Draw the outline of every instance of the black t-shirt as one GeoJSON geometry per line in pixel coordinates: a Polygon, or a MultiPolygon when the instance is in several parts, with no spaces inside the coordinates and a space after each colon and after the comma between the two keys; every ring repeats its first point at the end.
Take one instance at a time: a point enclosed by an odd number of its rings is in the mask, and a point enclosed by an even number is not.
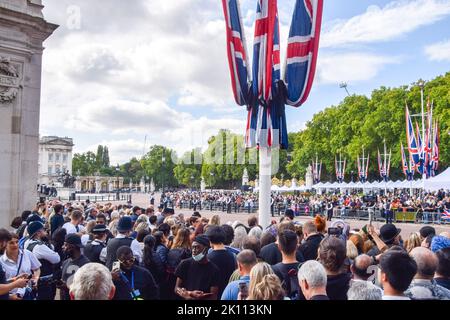
{"type": "Polygon", "coordinates": [[[320,243],[323,239],[323,235],[319,234],[314,234],[316,235],[312,235],[299,247],[298,251],[300,251],[306,261],[311,260],[316,260],[318,255],[318,250],[320,243]]]}
{"type": "MultiPolygon", "coordinates": [[[[276,243],[270,243],[262,248],[259,255],[261,259],[262,259],[267,263],[271,265],[274,265],[281,262],[282,260],[282,255],[276,243]]],[[[296,258],[298,262],[304,262],[305,260],[304,256],[300,250],[297,250],[296,254],[296,258]]]]}
{"type": "MultiPolygon", "coordinates": [[[[88,258],[87,258],[83,255],[82,255],[77,259],[73,260],[70,258],[64,261],[62,265],[62,271],[61,280],[67,284],[69,286],[73,280],[73,277],[77,270],[83,266],[84,265],[90,262],[88,258]],[[68,279],[71,278],[70,280],[68,279]]],[[[70,300],[69,291],[67,290],[61,290],[64,300],[70,300]]]]}
{"type": "Polygon", "coordinates": [[[219,271],[220,280],[219,285],[218,297],[221,297],[222,294],[229,281],[231,274],[237,269],[237,265],[235,255],[228,250],[224,249],[225,250],[215,250],[211,251],[208,255],[208,260],[213,263],[217,266],[220,266],[219,271]]]}
{"type": "MultiPolygon", "coordinates": [[[[0,284],[6,284],[6,276],[4,271],[1,265],[0,266],[0,284]]],[[[8,300],[9,298],[9,294],[7,293],[3,295],[0,295],[0,300],[8,300]]]]}
{"type": "Polygon", "coordinates": [[[220,279],[220,271],[218,267],[213,263],[209,261],[204,264],[197,262],[192,258],[189,258],[182,261],[176,269],[175,274],[178,278],[182,279],[183,283],[182,286],[189,291],[198,290],[202,291],[206,293],[210,292],[210,287],[219,287],[220,279]]]}
{"type": "Polygon", "coordinates": [[[330,300],[347,300],[347,292],[349,288],[349,284],[351,279],[351,273],[340,273],[342,274],[330,276],[332,275],[327,275],[327,288],[326,286],[327,295],[330,300]]]}
{"type": "Polygon", "coordinates": [[[151,273],[147,269],[137,266],[133,266],[130,270],[122,272],[122,275],[126,278],[126,282],[122,277],[118,280],[113,282],[116,287],[116,291],[113,300],[132,300],[131,289],[135,293],[135,297],[146,300],[155,300],[159,299],[159,289],[151,273]]]}

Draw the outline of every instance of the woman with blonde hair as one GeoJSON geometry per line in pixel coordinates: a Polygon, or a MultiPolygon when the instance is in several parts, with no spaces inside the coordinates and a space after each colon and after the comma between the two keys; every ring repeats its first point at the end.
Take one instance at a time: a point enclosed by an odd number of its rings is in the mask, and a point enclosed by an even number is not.
{"type": "Polygon", "coordinates": [[[215,225],[219,226],[221,225],[220,220],[220,219],[219,215],[214,215],[211,219],[209,223],[211,225],[215,225]]]}
{"type": "Polygon", "coordinates": [[[422,240],[421,242],[420,234],[417,232],[415,232],[410,234],[409,238],[405,241],[405,245],[404,245],[407,252],[410,253],[412,249],[422,246],[421,245],[422,240]]]}
{"type": "Polygon", "coordinates": [[[274,273],[270,265],[264,262],[257,263],[251,270],[250,273],[249,293],[248,300],[280,300],[284,299],[284,292],[280,281],[278,277],[274,273]]]}
{"type": "Polygon", "coordinates": [[[259,262],[253,266],[252,270],[250,270],[250,282],[248,287],[248,291],[249,295],[248,299],[250,299],[250,296],[255,296],[251,294],[255,291],[255,289],[256,285],[261,282],[265,275],[271,274],[276,276],[272,269],[272,268],[269,263],[263,262],[259,262]]]}

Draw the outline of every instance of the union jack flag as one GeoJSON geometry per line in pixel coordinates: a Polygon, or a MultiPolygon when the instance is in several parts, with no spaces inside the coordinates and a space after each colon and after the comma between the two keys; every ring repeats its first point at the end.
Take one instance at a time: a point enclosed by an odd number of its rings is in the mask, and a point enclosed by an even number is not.
{"type": "Polygon", "coordinates": [[[421,137],[419,126],[417,122],[415,123],[416,127],[417,136],[418,150],[419,160],[415,165],[416,168],[419,173],[422,174],[424,173],[424,165],[425,157],[424,148],[422,148],[422,135],[421,137]]]}
{"type": "Polygon", "coordinates": [[[441,214],[441,218],[444,219],[450,219],[450,211],[449,209],[445,209],[441,214]]]}
{"type": "Polygon", "coordinates": [[[407,160],[403,146],[402,142],[401,144],[401,148],[402,164],[402,170],[405,175],[405,176],[407,179],[408,180],[412,180],[413,176],[414,168],[411,168],[411,167],[407,160]]]}
{"type": "Polygon", "coordinates": [[[248,54],[247,54],[245,37],[238,0],[222,0],[222,2],[226,23],[227,49],[232,85],[232,87],[236,103],[241,106],[250,104],[249,103],[250,75],[248,71],[248,54]]]}
{"type": "Polygon", "coordinates": [[[257,0],[257,9],[254,38],[252,73],[248,71],[247,52],[245,48],[245,40],[238,0],[222,0],[223,8],[227,25],[227,47],[232,85],[235,99],[238,105],[246,105],[248,109],[247,125],[245,141],[247,147],[260,146],[274,147],[279,145],[283,148],[288,148],[288,140],[285,107],[286,103],[297,107],[305,102],[311,89],[315,71],[321,23],[323,0],[297,0],[292,22],[288,48],[285,81],[281,81],[279,27],[277,7],[277,0],[257,0]]]}
{"type": "Polygon", "coordinates": [[[345,158],[342,162],[341,160],[337,161],[336,155],[335,157],[335,163],[336,173],[336,177],[340,184],[341,183],[342,183],[345,177],[346,160],[345,158]]]}
{"type": "Polygon", "coordinates": [[[406,118],[406,130],[408,149],[409,152],[413,161],[413,164],[415,167],[419,164],[420,160],[419,149],[416,138],[408,107],[406,106],[405,116],[406,118]]]}
{"type": "Polygon", "coordinates": [[[434,176],[439,166],[439,134],[438,123],[436,122],[434,126],[434,132],[433,137],[434,135],[433,148],[432,152],[431,169],[432,175],[434,176]]]}
{"type": "Polygon", "coordinates": [[[323,0],[297,0],[290,29],[286,61],[286,67],[284,79],[287,89],[287,104],[296,107],[301,106],[307,99],[312,86],[314,77],[318,51],[323,4],[323,0]]]}

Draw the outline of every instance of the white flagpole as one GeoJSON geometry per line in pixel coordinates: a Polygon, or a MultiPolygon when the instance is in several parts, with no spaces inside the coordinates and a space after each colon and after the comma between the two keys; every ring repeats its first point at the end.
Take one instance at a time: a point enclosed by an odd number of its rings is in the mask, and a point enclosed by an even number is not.
{"type": "Polygon", "coordinates": [[[270,211],[271,189],[271,178],[272,156],[272,152],[270,147],[261,147],[259,151],[259,175],[260,179],[259,194],[259,222],[264,230],[270,225],[270,211]]]}

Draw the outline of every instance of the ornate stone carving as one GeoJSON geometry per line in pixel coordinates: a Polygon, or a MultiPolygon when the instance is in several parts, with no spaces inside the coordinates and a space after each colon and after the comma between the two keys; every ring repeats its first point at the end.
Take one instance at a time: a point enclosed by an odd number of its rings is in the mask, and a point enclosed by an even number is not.
{"type": "Polygon", "coordinates": [[[19,85],[19,74],[15,66],[12,65],[9,59],[4,57],[0,57],[0,103],[6,103],[11,102],[17,97],[19,85]]]}

